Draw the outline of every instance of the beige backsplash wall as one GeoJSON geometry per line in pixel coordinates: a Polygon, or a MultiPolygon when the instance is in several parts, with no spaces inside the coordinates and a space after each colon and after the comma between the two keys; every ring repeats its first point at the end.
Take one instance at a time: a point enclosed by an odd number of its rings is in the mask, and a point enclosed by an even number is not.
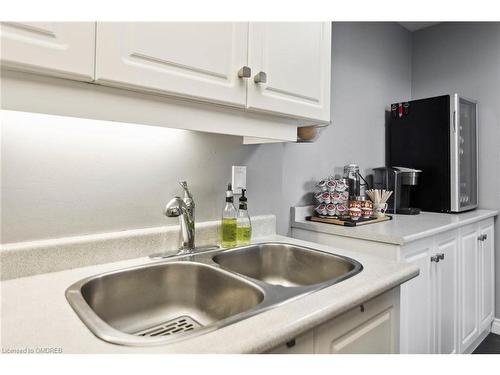
{"type": "MultiPolygon", "coordinates": [[[[91,123],[84,127],[47,126],[42,129],[30,124],[15,127],[4,124],[2,128],[2,243],[6,243],[158,226],[177,223],[175,219],[167,219],[161,214],[165,204],[173,195],[181,193],[176,181],[183,178],[189,181],[196,200],[198,221],[218,219],[222,209],[225,187],[230,178],[231,165],[247,165],[250,212],[255,215],[269,213],[277,215],[278,234],[288,233],[290,206],[307,202],[305,196],[314,180],[333,172],[350,162],[358,162],[363,170],[384,164],[384,108],[393,101],[407,99],[410,94],[410,78],[411,40],[408,32],[396,23],[333,23],[332,108],[333,125],[325,131],[317,144],[271,144],[247,146],[241,144],[241,138],[138,125],[117,125],[112,123],[96,126],[91,123]]],[[[51,100],[52,89],[68,90],[105,91],[105,95],[113,95],[113,89],[75,82],[26,74],[2,72],[2,108],[29,110],[31,103],[36,101],[37,109],[47,108],[47,112],[62,104],[51,100]],[[35,99],[11,93],[21,85],[52,88],[43,90],[35,99]]],[[[127,97],[138,97],[138,104],[146,102],[148,96],[128,92],[127,97]]]]}

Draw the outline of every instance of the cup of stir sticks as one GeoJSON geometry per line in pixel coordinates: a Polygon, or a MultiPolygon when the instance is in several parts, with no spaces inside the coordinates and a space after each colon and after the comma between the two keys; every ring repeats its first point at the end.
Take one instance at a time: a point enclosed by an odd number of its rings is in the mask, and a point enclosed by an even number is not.
{"type": "Polygon", "coordinates": [[[367,195],[368,195],[373,203],[373,214],[378,218],[386,217],[384,216],[388,206],[387,201],[393,192],[384,190],[376,189],[371,189],[366,191],[367,195]]]}

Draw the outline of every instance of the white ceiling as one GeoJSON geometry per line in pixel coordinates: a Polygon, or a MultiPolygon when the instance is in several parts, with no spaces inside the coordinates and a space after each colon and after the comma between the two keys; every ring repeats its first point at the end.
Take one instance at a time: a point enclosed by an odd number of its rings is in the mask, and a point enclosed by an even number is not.
{"type": "Polygon", "coordinates": [[[398,22],[399,24],[411,32],[412,32],[425,28],[426,28],[437,24],[441,22],[398,22]]]}

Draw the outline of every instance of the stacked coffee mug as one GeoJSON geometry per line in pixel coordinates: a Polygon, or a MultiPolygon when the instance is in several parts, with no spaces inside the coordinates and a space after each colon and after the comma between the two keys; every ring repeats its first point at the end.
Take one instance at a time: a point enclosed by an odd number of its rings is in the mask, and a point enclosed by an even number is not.
{"type": "Polygon", "coordinates": [[[352,220],[356,221],[361,217],[368,219],[372,217],[373,213],[373,205],[372,201],[367,199],[363,197],[356,197],[356,199],[350,200],[348,205],[349,207],[349,216],[352,220]]]}
{"type": "Polygon", "coordinates": [[[347,183],[340,179],[334,179],[332,176],[327,178],[323,179],[317,184],[317,189],[314,193],[314,196],[318,204],[315,209],[319,216],[333,217],[334,216],[339,217],[348,216],[348,203],[349,195],[347,183]]]}

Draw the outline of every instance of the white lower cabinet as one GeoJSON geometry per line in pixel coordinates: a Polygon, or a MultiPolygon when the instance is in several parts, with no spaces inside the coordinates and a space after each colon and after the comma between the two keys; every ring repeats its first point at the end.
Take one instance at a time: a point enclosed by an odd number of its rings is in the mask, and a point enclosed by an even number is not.
{"type": "Polygon", "coordinates": [[[449,354],[457,352],[457,268],[458,231],[453,231],[437,237],[418,241],[405,248],[403,256],[407,262],[417,265],[420,270],[419,276],[409,281],[401,286],[401,353],[436,353],[449,354]]]}
{"type": "Polygon", "coordinates": [[[472,344],[478,334],[479,328],[479,321],[478,317],[479,313],[479,263],[478,228],[475,224],[462,228],[460,235],[460,285],[459,310],[461,317],[459,343],[462,351],[472,344]]]}
{"type": "Polygon", "coordinates": [[[479,232],[479,240],[480,244],[479,253],[479,276],[480,274],[479,288],[480,292],[479,297],[479,327],[480,331],[483,331],[489,327],[494,317],[495,308],[494,301],[495,301],[494,296],[495,292],[494,288],[495,272],[494,247],[494,229],[493,222],[485,222],[480,225],[479,232]]]}
{"type": "Polygon", "coordinates": [[[494,318],[494,271],[493,218],[480,222],[464,226],[459,229],[424,239],[402,248],[402,253],[405,260],[418,265],[420,269],[420,276],[402,285],[401,328],[401,353],[432,353],[447,354],[468,352],[473,348],[481,334],[491,329],[491,324],[494,318]],[[412,249],[420,245],[420,250],[412,249]]]}
{"type": "Polygon", "coordinates": [[[440,263],[433,262],[432,266],[434,273],[432,286],[434,293],[433,298],[435,322],[434,324],[435,340],[434,352],[441,354],[454,354],[458,352],[457,343],[457,337],[458,309],[456,308],[458,299],[458,246],[457,232],[453,231],[436,238],[436,248],[440,263]]]}
{"type": "Polygon", "coordinates": [[[427,353],[431,352],[432,344],[432,320],[431,277],[430,255],[432,251],[432,247],[430,243],[424,242],[413,245],[410,249],[409,248],[405,260],[418,266],[420,270],[419,276],[408,281],[401,286],[401,324],[400,349],[402,353],[427,353]]]}
{"type": "MultiPolygon", "coordinates": [[[[494,318],[494,238],[493,217],[481,221],[412,242],[397,248],[393,245],[355,239],[351,240],[344,237],[315,233],[303,230],[293,230],[292,235],[297,238],[345,248],[350,250],[368,252],[373,251],[380,255],[385,254],[395,254],[398,259],[403,259],[418,266],[420,270],[420,275],[401,285],[400,324],[399,352],[404,353],[437,353],[448,354],[469,352],[475,348],[482,336],[489,332],[494,318]]],[[[338,344],[334,348],[339,349],[347,344],[338,344]]]]}
{"type": "Polygon", "coordinates": [[[398,352],[399,322],[399,288],[396,288],[362,304],[319,326],[288,341],[269,352],[271,354],[313,354],[389,354],[398,352]]]}

